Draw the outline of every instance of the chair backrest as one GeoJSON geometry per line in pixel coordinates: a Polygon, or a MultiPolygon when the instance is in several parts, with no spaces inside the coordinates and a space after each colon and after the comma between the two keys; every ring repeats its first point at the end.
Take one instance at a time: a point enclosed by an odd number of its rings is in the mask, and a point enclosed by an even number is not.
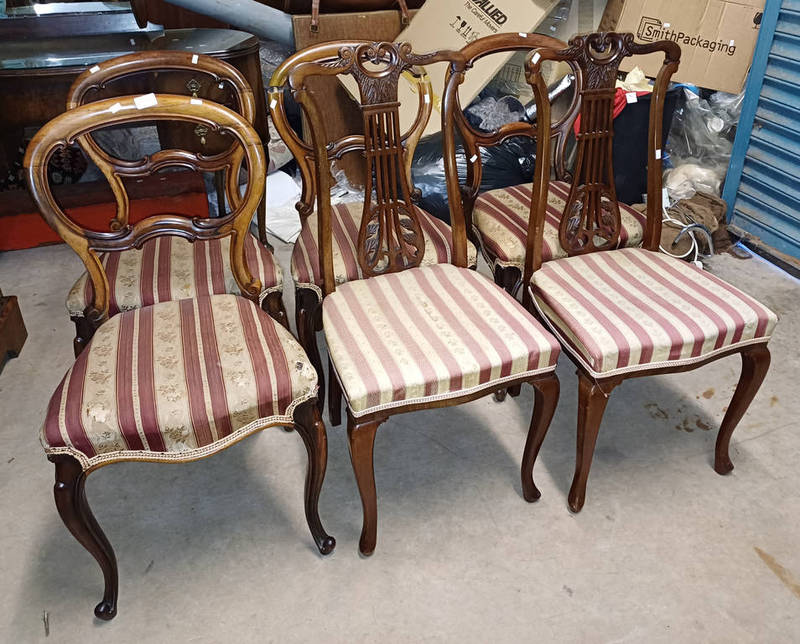
{"type": "MultiPolygon", "coordinates": [[[[30,143],[25,154],[24,165],[29,188],[40,212],[47,222],[81,258],[92,282],[94,298],[86,313],[87,319],[98,324],[108,318],[109,296],[108,278],[98,253],[138,248],[148,240],[161,235],[176,235],[192,241],[220,238],[231,235],[230,260],[232,271],[243,295],[257,301],[262,285],[251,274],[246,262],[244,244],[252,214],[263,196],[265,177],[265,156],[260,139],[249,123],[237,113],[217,103],[183,96],[149,94],[107,99],[90,103],[61,114],[40,129],[30,143]],[[249,175],[247,186],[238,204],[230,213],[218,218],[190,217],[173,214],[152,215],[131,225],[120,211],[126,202],[118,199],[117,220],[123,223],[110,231],[91,230],[71,218],[56,202],[49,183],[47,168],[51,158],[80,137],[87,137],[101,129],[138,123],[175,121],[204,126],[214,132],[231,136],[242,150],[249,175]]],[[[103,170],[115,193],[120,185],[119,174],[150,173],[169,167],[181,167],[197,171],[230,170],[232,161],[230,153],[207,157],[183,150],[172,149],[161,151],[120,169],[113,165],[103,170]]]]}
{"type": "MultiPolygon", "coordinates": [[[[549,36],[516,32],[496,34],[477,39],[451,55],[451,62],[445,80],[442,104],[443,144],[455,151],[455,133],[459,135],[466,158],[466,183],[461,187],[455,166],[447,167],[448,155],[445,155],[449,205],[452,217],[453,210],[461,211],[468,231],[472,228],[472,210],[481,184],[482,174],[482,149],[498,145],[512,137],[521,136],[536,139],[536,126],[526,122],[509,123],[489,132],[479,130],[472,126],[465,115],[458,91],[468,72],[479,61],[489,56],[519,51],[527,52],[535,48],[544,47],[563,49],[567,44],[549,36]]],[[[575,106],[573,105],[559,122],[552,125],[551,136],[555,141],[555,159],[561,175],[566,176],[564,150],[570,124],[570,117],[574,118],[575,106]]],[[[451,162],[456,163],[453,155],[451,162]]]]}
{"type": "MultiPolygon", "coordinates": [[[[67,111],[92,101],[150,91],[174,94],[186,92],[189,96],[222,103],[237,112],[249,123],[253,123],[256,110],[253,92],[246,79],[236,68],[221,60],[207,55],[176,51],[153,51],[120,56],[92,66],[75,79],[67,95],[67,111]]],[[[230,162],[226,167],[224,186],[228,204],[234,208],[240,200],[239,178],[244,152],[237,142],[215,136],[202,124],[178,134],[197,140],[197,154],[217,157],[230,156],[230,162]]],[[[134,163],[114,157],[88,134],[77,138],[77,143],[106,176],[113,188],[118,207],[118,216],[127,217],[129,204],[127,192],[122,181],[123,177],[141,177],[144,173],[144,159],[134,163]]],[[[125,226],[127,218],[111,221],[113,227],[125,226]]],[[[173,134],[177,124],[171,124],[173,134]]]]}
{"type": "MultiPolygon", "coordinates": [[[[270,83],[270,109],[274,125],[292,152],[299,166],[303,182],[303,193],[297,207],[302,217],[309,216],[317,202],[321,267],[324,294],[334,291],[331,239],[330,162],[354,151],[363,153],[366,180],[364,204],[358,239],[357,257],[364,276],[368,277],[420,265],[424,251],[424,241],[411,178],[411,162],[413,153],[431,114],[432,94],[430,81],[421,66],[448,59],[446,53],[415,55],[408,44],[378,43],[367,41],[335,41],[309,47],[288,58],[275,72],[270,83]],[[326,106],[321,104],[307,84],[308,79],[322,76],[352,76],[360,94],[363,131],[330,141],[325,128],[326,106]],[[416,87],[418,106],[414,121],[406,132],[401,132],[399,115],[398,86],[401,76],[416,87]],[[289,126],[284,105],[284,92],[287,88],[306,116],[311,142],[306,144],[289,126]]],[[[461,260],[466,264],[466,237],[461,260]]],[[[455,257],[459,253],[454,231],[455,257]]]]}
{"type": "MultiPolygon", "coordinates": [[[[648,136],[648,155],[647,222],[643,238],[643,247],[656,250],[660,239],[663,131],[662,127],[664,100],[669,80],[679,65],[680,47],[670,40],[644,44],[636,43],[632,33],[591,33],[573,38],[565,49],[540,48],[532,51],[526,60],[526,76],[533,90],[539,124],[550,123],[551,107],[541,69],[542,63],[547,60],[567,62],[576,76],[577,116],[580,120],[576,135],[577,147],[569,194],[560,220],[559,243],[569,256],[616,248],[621,228],[620,212],[617,202],[612,157],[614,106],[618,69],[622,60],[629,56],[664,52],[664,61],[655,80],[650,108],[648,136]]],[[[524,280],[529,280],[533,272],[541,266],[542,243],[550,172],[550,145],[542,139],[537,139],[537,156],[524,280]]]]}

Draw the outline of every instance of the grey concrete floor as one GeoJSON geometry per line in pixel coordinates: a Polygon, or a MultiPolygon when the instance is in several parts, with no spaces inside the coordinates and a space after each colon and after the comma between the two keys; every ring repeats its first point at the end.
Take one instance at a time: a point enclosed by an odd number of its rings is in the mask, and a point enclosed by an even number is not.
{"type": "MultiPolygon", "coordinates": [[[[321,501],[322,520],[339,545],[328,559],[317,555],[303,518],[302,495],[305,459],[299,436],[273,428],[205,461],[185,465],[119,464],[93,473],[86,484],[90,503],[116,550],[120,572],[119,615],[111,623],[96,622],[91,610],[102,594],[101,571],[61,524],[51,494],[53,472],[38,443],[38,430],[50,394],[71,362],[72,329],[62,302],[81,265],[68,248],[61,246],[0,254],[0,284],[6,293],[18,295],[30,337],[20,357],[9,362],[0,376],[0,514],[0,640],[4,642],[177,642],[354,641],[787,642],[800,640],[800,490],[797,386],[800,309],[798,282],[760,259],[715,258],[711,270],[755,295],[782,317],[772,343],[773,363],[766,382],[734,436],[731,451],[736,470],[722,478],[711,467],[716,429],[738,378],[739,360],[731,357],[690,373],[629,381],[613,393],[601,430],[583,512],[573,516],[565,506],[575,451],[576,379],[568,359],[560,361],[561,400],[534,472],[543,497],[533,505],[522,500],[518,472],[532,401],[531,390],[498,405],[490,397],[460,407],[394,417],[380,429],[375,456],[379,503],[378,548],[369,560],[357,555],[361,510],[342,427],[329,428],[329,467],[321,501]],[[49,618],[49,638],[43,624],[44,611],[49,618]]],[[[285,265],[289,250],[281,245],[279,255],[285,265]]]]}

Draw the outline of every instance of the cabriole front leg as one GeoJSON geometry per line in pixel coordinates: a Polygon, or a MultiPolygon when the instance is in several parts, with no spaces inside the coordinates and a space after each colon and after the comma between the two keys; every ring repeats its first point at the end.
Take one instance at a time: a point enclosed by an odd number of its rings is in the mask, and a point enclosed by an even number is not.
{"type": "Polygon", "coordinates": [[[293,415],[295,429],[303,440],[308,454],[308,466],[304,489],[305,513],[308,525],[315,542],[320,552],[324,555],[331,553],[335,549],[336,542],[334,538],[326,533],[320,519],[318,509],[319,499],[327,464],[327,437],[326,430],[316,403],[316,399],[312,399],[303,403],[296,408],[293,415]]]}
{"type": "Polygon", "coordinates": [[[97,618],[110,621],[117,613],[118,575],[116,559],[111,545],[91,512],[85,496],[85,485],[86,475],[78,461],[70,455],[49,455],[49,460],[55,464],[55,477],[54,494],[56,506],[63,522],[71,533],[97,561],[103,573],[105,587],[102,601],[93,609],[97,618]]]}
{"type": "Polygon", "coordinates": [[[733,432],[758,391],[767,373],[771,359],[770,353],[765,343],[746,348],[741,354],[742,362],[741,375],[732,399],[724,417],[716,441],[714,470],[720,474],[728,474],[734,467],[729,455],[729,444],[733,432]]]}
{"type": "Polygon", "coordinates": [[[538,500],[541,495],[533,480],[533,468],[541,446],[547,432],[559,399],[560,384],[556,374],[552,373],[532,382],[534,389],[534,406],[529,430],[523,454],[521,469],[521,477],[523,496],[526,501],[531,502],[538,500]]]}
{"type": "Polygon", "coordinates": [[[373,453],[376,430],[383,420],[376,420],[360,423],[348,414],[348,435],[350,456],[362,503],[363,515],[363,522],[359,545],[360,552],[367,557],[375,551],[377,536],[377,496],[374,476],[373,453]]]}

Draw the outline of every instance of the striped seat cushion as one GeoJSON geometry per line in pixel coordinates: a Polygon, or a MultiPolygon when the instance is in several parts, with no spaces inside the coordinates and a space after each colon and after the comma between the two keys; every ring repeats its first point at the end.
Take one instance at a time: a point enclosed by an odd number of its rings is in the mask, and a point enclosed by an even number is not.
{"type": "MultiPolygon", "coordinates": [[[[362,202],[350,202],[332,206],[332,245],[334,274],[337,285],[363,278],[357,257],[357,243],[363,207],[362,202]]],[[[318,222],[315,210],[305,221],[300,235],[295,243],[291,259],[291,272],[297,288],[306,288],[315,291],[318,298],[322,299],[321,287],[322,283],[317,240],[318,222]]],[[[450,227],[444,222],[417,207],[425,240],[425,249],[421,265],[452,262],[452,233],[450,227]]],[[[477,251],[474,245],[467,241],[468,266],[475,266],[477,261],[477,251]]]]}
{"type": "MultiPolygon", "coordinates": [[[[102,254],[101,258],[109,280],[110,298],[109,315],[158,303],[203,295],[240,293],[230,266],[230,236],[219,239],[191,242],[178,236],[161,236],[146,241],[141,248],[102,254]]],[[[271,292],[282,290],[282,276],[280,267],[271,253],[249,232],[245,241],[246,260],[252,274],[262,282],[262,299],[271,292]]],[[[86,308],[92,301],[93,287],[85,271],[69,292],[66,304],[71,317],[82,317],[86,308]]]]}
{"type": "Polygon", "coordinates": [[[99,327],[89,345],[78,357],[51,398],[40,438],[47,453],[70,453],[87,468],[113,460],[190,460],[208,455],[267,425],[290,424],[293,407],[317,394],[317,373],[292,335],[251,301],[236,295],[214,295],[157,304],[118,314],[99,327]]]}
{"type": "MultiPolygon", "coordinates": [[[[523,271],[532,196],[532,184],[528,184],[493,190],[483,193],[476,199],[473,212],[473,227],[482,247],[482,252],[491,266],[514,267],[523,271]]],[[[554,181],[549,185],[548,206],[543,237],[542,257],[544,262],[568,256],[559,242],[559,226],[570,188],[566,182],[554,181]]],[[[621,229],[618,247],[633,247],[641,244],[647,216],[620,202],[621,229]]]]}
{"type": "Polygon", "coordinates": [[[489,280],[475,271],[446,264],[438,264],[346,283],[323,301],[323,324],[330,355],[352,413],[355,417],[385,409],[459,396],[485,389],[497,389],[504,381],[554,370],[559,353],[558,341],[524,310],[517,301],[489,280]]]}
{"type": "Polygon", "coordinates": [[[533,275],[532,292],[536,305],[549,321],[557,335],[584,367],[598,377],[664,366],[676,366],[698,362],[724,350],[768,341],[777,319],[774,313],[749,296],[715,276],[690,264],[667,255],[642,249],[629,248],[587,254],[549,262],[533,275]]]}

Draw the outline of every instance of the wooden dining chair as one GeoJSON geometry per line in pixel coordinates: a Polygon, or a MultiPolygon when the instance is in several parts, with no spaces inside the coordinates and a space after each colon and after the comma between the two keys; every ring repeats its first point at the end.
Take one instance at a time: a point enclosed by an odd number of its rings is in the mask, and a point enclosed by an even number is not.
{"type": "Polygon", "coordinates": [[[566,257],[544,262],[546,223],[549,217],[550,147],[548,137],[537,138],[537,159],[527,245],[524,301],[545,320],[577,367],[579,399],[578,405],[576,469],[569,495],[569,507],[576,513],[583,507],[588,475],[602,417],[611,392],[627,378],[690,370],[735,353],[742,357],[742,374],[717,436],[714,469],[722,475],[734,468],[729,456],[730,437],[766,376],[770,360],[767,344],[776,322],[776,315],[747,294],[694,265],[658,252],[662,213],[662,111],[668,81],[679,65],[680,47],[672,41],[638,44],[631,33],[594,33],[573,38],[565,49],[536,49],[528,57],[527,74],[534,91],[539,127],[551,122],[551,110],[541,68],[543,61],[565,61],[580,80],[580,127],[577,137],[577,157],[565,204],[559,215],[558,243],[566,257]],[[616,199],[612,159],[614,86],[620,62],[627,56],[663,53],[664,59],[653,86],[648,137],[648,183],[646,221],[642,248],[619,248],[623,212],[616,199]]]}
{"type": "MultiPolygon", "coordinates": [[[[70,532],[96,558],[104,575],[105,591],[94,613],[103,620],[116,615],[118,585],[116,559],[112,547],[91,512],[84,494],[87,475],[108,464],[126,461],[181,463],[207,457],[268,426],[291,426],[299,432],[309,456],[305,487],[305,514],[316,546],[325,555],[336,545],[320,523],[317,506],[327,462],[327,434],[316,405],[317,373],[292,335],[257,305],[263,287],[243,259],[251,213],[264,195],[265,157],[257,134],[242,116],[213,102],[181,96],[151,94],[101,100],[70,110],[45,125],[35,136],[26,151],[24,166],[30,190],[44,219],[82,259],[93,285],[92,300],[85,313],[97,331],[61,381],[48,405],[40,439],[49,460],[55,464],[55,499],[58,512],[70,532]],[[48,164],[52,156],[80,137],[110,127],[168,120],[200,125],[235,138],[243,150],[250,180],[233,212],[217,219],[156,215],[107,233],[85,229],[57,205],[48,182],[48,164]],[[180,239],[198,242],[224,238],[229,239],[231,267],[241,295],[204,293],[194,298],[163,301],[110,316],[109,268],[102,256],[157,241],[180,239]]],[[[154,154],[151,162],[159,167],[180,166],[196,160],[178,149],[154,154]]]]}
{"type": "MultiPolygon", "coordinates": [[[[323,292],[323,273],[320,261],[320,243],[318,235],[318,215],[315,206],[317,187],[314,176],[316,157],[310,138],[305,141],[292,129],[287,118],[284,96],[295,70],[309,63],[319,66],[338,65],[341,61],[340,52],[354,50],[361,45],[369,45],[370,41],[336,41],[308,47],[287,58],[275,71],[270,82],[269,95],[270,112],[275,127],[290,149],[298,165],[302,181],[302,195],[296,206],[301,218],[302,229],[293,249],[291,260],[291,271],[295,286],[296,324],[300,342],[316,366],[322,383],[324,376],[316,335],[322,328],[321,307],[323,292]]],[[[406,132],[397,132],[397,143],[403,150],[402,156],[391,160],[398,165],[385,168],[385,172],[400,176],[401,180],[390,185],[389,176],[378,176],[373,173],[373,152],[367,149],[370,134],[363,131],[326,139],[328,160],[339,160],[350,154],[360,154],[363,159],[366,181],[365,194],[377,191],[380,199],[384,198],[383,191],[395,189],[394,197],[414,213],[414,233],[422,236],[425,251],[420,253],[422,265],[451,262],[453,257],[452,231],[446,223],[423,210],[416,203],[419,195],[411,177],[411,161],[418,142],[430,118],[434,97],[429,79],[421,69],[407,72],[403,81],[413,84],[417,97],[417,108],[414,120],[406,132]]],[[[360,255],[367,240],[367,232],[360,227],[364,203],[355,201],[336,205],[332,208],[331,237],[335,284],[342,284],[371,275],[372,269],[364,269],[360,255]]],[[[477,252],[473,244],[468,243],[468,266],[476,266],[477,252]]],[[[312,136],[328,136],[319,131],[312,136]]]]}
{"type": "MultiPolygon", "coordinates": [[[[482,163],[488,149],[504,144],[514,137],[537,138],[537,126],[524,121],[506,124],[492,131],[483,131],[471,125],[458,101],[453,101],[445,117],[455,121],[455,130],[463,143],[467,167],[466,177],[461,189],[468,233],[475,242],[492,270],[496,282],[513,295],[517,294],[522,281],[532,194],[532,182],[480,192],[483,169],[482,163]]],[[[573,139],[574,125],[579,113],[583,77],[576,76],[572,88],[572,97],[563,113],[550,124],[549,133],[552,144],[553,175],[548,184],[548,208],[543,237],[542,261],[567,257],[566,253],[558,241],[560,218],[568,197],[572,171],[567,162],[567,144],[573,139]]],[[[490,55],[505,51],[529,50],[534,47],[566,48],[566,43],[550,37],[533,34],[505,34],[480,38],[464,48],[465,54],[472,64],[490,55]]],[[[646,217],[628,204],[617,202],[621,220],[620,233],[616,243],[618,247],[639,246],[642,242],[646,217]]],[[[460,84],[463,79],[453,74],[447,82],[460,84]]]]}
{"type": "MultiPolygon", "coordinates": [[[[201,294],[240,293],[229,260],[228,238],[191,242],[178,238],[163,238],[144,243],[141,248],[107,253],[101,259],[107,268],[110,290],[110,315],[163,301],[180,299],[201,294]]],[[[67,101],[68,110],[95,100],[154,91],[165,93],[186,93],[193,98],[224,103],[252,124],[255,113],[255,103],[250,85],[236,68],[214,57],[189,52],[155,51],[117,57],[91,67],[76,79],[69,90],[67,101]]],[[[163,148],[182,148],[185,159],[183,166],[192,170],[216,173],[218,192],[224,195],[220,211],[225,212],[225,199],[231,209],[241,202],[239,182],[244,152],[237,142],[204,126],[185,123],[166,122],[157,124],[163,148]]],[[[131,202],[125,182],[156,174],[161,168],[149,158],[131,160],[118,158],[91,135],[82,135],[76,141],[105,176],[113,191],[117,211],[110,223],[111,230],[119,230],[129,223],[131,202]]],[[[288,324],[282,300],[282,275],[280,267],[270,250],[248,232],[244,247],[247,264],[263,285],[259,300],[262,308],[284,325],[288,324]]],[[[91,337],[95,328],[83,312],[92,300],[91,281],[85,272],[74,284],[67,297],[67,308],[76,327],[75,350],[77,356],[91,337]]],[[[256,209],[261,227],[264,216],[263,199],[256,209]]],[[[169,182],[170,174],[161,174],[161,180],[169,182]]],[[[207,211],[195,214],[207,217],[207,211]]]]}
{"type": "Polygon", "coordinates": [[[287,85],[307,118],[313,146],[313,175],[316,188],[317,234],[321,269],[322,319],[333,372],[330,382],[332,422],[337,425],[342,392],[346,400],[349,449],[364,512],[359,548],[366,556],[375,550],[377,534],[377,501],[373,464],[373,449],[377,428],[393,414],[456,405],[490,394],[509,384],[529,382],[535,389],[535,403],[521,468],[523,495],[531,501],[539,497],[530,467],[548,427],[558,398],[558,380],[554,372],[559,352],[557,341],[519,303],[481,274],[468,268],[468,247],[463,219],[453,213],[450,262],[425,263],[425,256],[432,250],[425,236],[424,214],[411,201],[406,171],[408,159],[399,124],[398,83],[401,77],[422,75],[419,65],[449,60],[448,53],[415,56],[407,44],[344,42],[325,45],[326,56],[300,57],[286,74],[287,85]],[[329,144],[325,132],[325,108],[307,88],[309,78],[350,74],[358,86],[365,134],[358,141],[368,163],[367,188],[356,225],[358,233],[354,256],[363,279],[337,280],[334,245],[337,228],[330,201],[329,144]]]}

